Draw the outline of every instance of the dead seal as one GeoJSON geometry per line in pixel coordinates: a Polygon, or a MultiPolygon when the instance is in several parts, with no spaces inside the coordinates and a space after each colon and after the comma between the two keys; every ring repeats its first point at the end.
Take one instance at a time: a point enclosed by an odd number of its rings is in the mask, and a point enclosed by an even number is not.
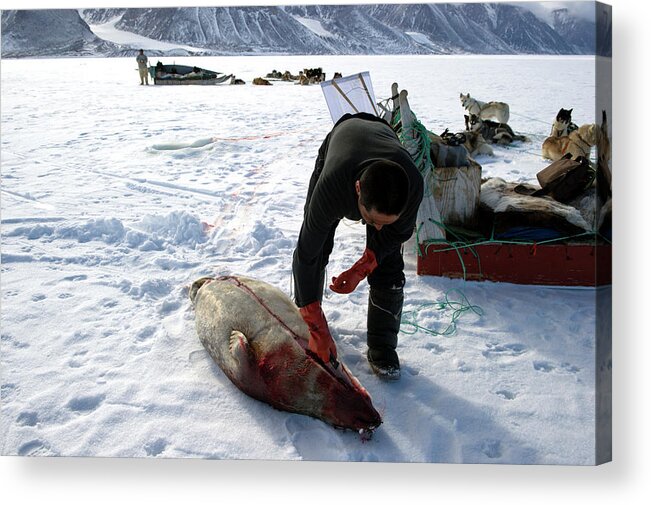
{"type": "Polygon", "coordinates": [[[213,359],[235,386],[251,397],[267,403],[278,409],[315,417],[337,428],[351,429],[369,434],[381,424],[381,417],[372,404],[370,396],[343,363],[325,364],[307,349],[309,330],[295,305],[283,292],[266,283],[241,276],[226,276],[215,278],[202,277],[192,284],[189,294],[195,309],[196,328],[199,339],[213,359]]]}

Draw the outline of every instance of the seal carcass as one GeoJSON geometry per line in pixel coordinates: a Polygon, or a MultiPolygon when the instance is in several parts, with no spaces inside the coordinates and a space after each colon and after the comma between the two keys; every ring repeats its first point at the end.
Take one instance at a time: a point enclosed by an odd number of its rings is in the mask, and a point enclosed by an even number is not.
{"type": "Polygon", "coordinates": [[[194,282],[190,290],[190,297],[195,307],[196,329],[200,340],[210,355],[232,382],[245,393],[278,409],[316,417],[336,427],[372,432],[381,422],[381,417],[373,406],[369,395],[343,363],[324,363],[307,349],[309,330],[294,303],[278,289],[266,283],[241,276],[225,276],[216,278],[201,278],[194,282]]]}

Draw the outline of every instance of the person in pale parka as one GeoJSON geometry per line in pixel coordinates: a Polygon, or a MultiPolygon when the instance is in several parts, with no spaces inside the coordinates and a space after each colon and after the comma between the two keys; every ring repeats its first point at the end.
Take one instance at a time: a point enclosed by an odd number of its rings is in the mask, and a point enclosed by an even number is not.
{"type": "Polygon", "coordinates": [[[144,53],[143,49],[139,49],[139,53],[136,57],[136,61],[138,62],[138,67],[141,83],[141,85],[145,84],[148,85],[148,70],[147,66],[148,58],[144,53]]]}

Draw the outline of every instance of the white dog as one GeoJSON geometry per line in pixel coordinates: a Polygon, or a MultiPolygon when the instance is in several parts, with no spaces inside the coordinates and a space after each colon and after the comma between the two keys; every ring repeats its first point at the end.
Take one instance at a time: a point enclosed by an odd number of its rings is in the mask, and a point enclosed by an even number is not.
{"type": "Polygon", "coordinates": [[[465,95],[460,92],[460,101],[465,110],[467,110],[469,114],[474,114],[478,116],[482,119],[494,119],[499,123],[508,123],[510,112],[509,105],[503,102],[497,102],[493,101],[489,102],[483,102],[471,97],[469,93],[465,95]]]}

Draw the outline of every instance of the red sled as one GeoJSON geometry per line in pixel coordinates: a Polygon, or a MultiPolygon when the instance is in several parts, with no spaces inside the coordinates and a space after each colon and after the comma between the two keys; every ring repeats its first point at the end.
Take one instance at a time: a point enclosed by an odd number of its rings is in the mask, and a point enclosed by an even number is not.
{"type": "Polygon", "coordinates": [[[490,281],[520,284],[574,286],[599,286],[612,284],[612,245],[607,243],[519,244],[507,243],[471,244],[429,243],[419,245],[420,252],[417,262],[417,274],[422,275],[431,275],[477,281],[490,281]]]}

